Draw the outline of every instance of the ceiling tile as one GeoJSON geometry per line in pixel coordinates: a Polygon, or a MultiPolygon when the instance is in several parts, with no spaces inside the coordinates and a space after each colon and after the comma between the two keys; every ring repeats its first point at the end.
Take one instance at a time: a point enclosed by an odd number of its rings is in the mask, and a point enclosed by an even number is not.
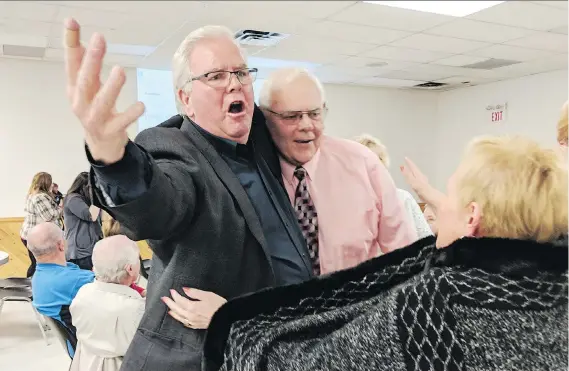
{"type": "Polygon", "coordinates": [[[362,75],[355,75],[351,74],[339,69],[335,70],[328,68],[326,69],[317,69],[313,72],[321,82],[325,83],[344,84],[349,83],[362,78],[362,75]]]}
{"type": "Polygon", "coordinates": [[[453,56],[432,62],[431,63],[433,64],[458,67],[475,63],[481,62],[488,59],[487,57],[477,57],[465,55],[455,55],[453,56]]]}
{"type": "Polygon", "coordinates": [[[546,72],[558,70],[567,70],[568,58],[566,53],[562,55],[556,55],[552,57],[548,57],[504,67],[494,69],[495,74],[507,78],[511,78],[546,72]]]}
{"type": "Polygon", "coordinates": [[[378,27],[407,31],[412,32],[419,32],[446,22],[453,20],[453,17],[398,8],[381,5],[360,2],[328,18],[328,20],[378,27]]]}
{"type": "Polygon", "coordinates": [[[373,63],[379,66],[374,68],[379,68],[382,70],[397,70],[408,69],[418,65],[418,63],[392,60],[387,60],[374,58],[358,57],[349,57],[339,61],[334,64],[341,67],[360,68],[369,68],[373,63]]]}
{"type": "Polygon", "coordinates": [[[313,51],[305,51],[285,50],[275,47],[270,47],[256,54],[255,57],[271,58],[287,60],[292,60],[309,62],[319,64],[330,64],[348,57],[332,53],[322,53],[315,50],[313,51]]]}
{"type": "Polygon", "coordinates": [[[125,67],[136,66],[140,64],[145,57],[139,56],[128,55],[112,54],[107,54],[104,60],[104,64],[111,65],[119,65],[125,67]]]}
{"type": "Polygon", "coordinates": [[[380,68],[363,68],[349,67],[334,65],[328,65],[317,68],[316,71],[322,74],[327,75],[341,74],[358,77],[365,76],[378,76],[392,70],[387,70],[380,68]]]}
{"type": "Polygon", "coordinates": [[[455,76],[451,77],[437,80],[434,82],[439,82],[449,84],[460,84],[467,83],[464,85],[468,86],[475,85],[485,82],[492,81],[494,80],[481,78],[464,76],[455,76]]]}
{"type": "Polygon", "coordinates": [[[13,45],[35,47],[47,47],[48,43],[48,39],[45,37],[29,35],[22,34],[18,34],[10,33],[12,34],[4,33],[0,33],[0,44],[13,45]]]}
{"type": "Polygon", "coordinates": [[[329,21],[322,21],[317,23],[312,22],[300,29],[299,34],[334,38],[340,40],[351,41],[371,44],[382,45],[411,35],[412,33],[398,30],[386,29],[366,26],[329,21]]]}
{"type": "Polygon", "coordinates": [[[381,75],[382,78],[405,79],[410,80],[433,81],[435,80],[449,77],[453,75],[453,73],[445,73],[441,72],[439,73],[425,72],[421,72],[413,70],[409,71],[391,71],[381,75]]]}
{"type": "Polygon", "coordinates": [[[63,60],[64,58],[64,53],[63,49],[59,49],[47,48],[45,53],[44,60],[63,60]]]}
{"type": "Polygon", "coordinates": [[[4,1],[1,14],[3,18],[18,19],[48,22],[54,22],[58,7],[54,5],[22,1],[4,1]]]}
{"type": "Polygon", "coordinates": [[[567,35],[568,33],[568,27],[566,26],[562,26],[560,27],[554,28],[548,31],[551,32],[559,34],[563,34],[567,35]]]}
{"type": "Polygon", "coordinates": [[[460,67],[444,66],[430,63],[428,64],[420,64],[409,70],[419,73],[424,73],[444,75],[448,77],[453,76],[467,76],[485,78],[492,78],[497,76],[492,70],[476,69],[460,67]]]}
{"type": "Polygon", "coordinates": [[[554,55],[555,54],[547,51],[517,47],[508,45],[500,45],[496,44],[486,48],[480,49],[467,53],[468,55],[492,58],[505,59],[520,61],[527,61],[547,57],[554,55]]]}
{"type": "Polygon", "coordinates": [[[554,52],[567,52],[568,48],[568,36],[549,32],[540,32],[529,36],[514,40],[509,41],[504,44],[510,45],[543,50],[548,50],[554,52]]]}
{"type": "Polygon", "coordinates": [[[467,17],[471,19],[530,29],[543,31],[562,26],[567,25],[567,12],[554,7],[540,5],[526,1],[509,1],[481,11],[467,17]]]}
{"type": "MultiPolygon", "coordinates": [[[[116,29],[127,23],[132,22],[133,18],[138,18],[130,14],[117,12],[93,10],[94,9],[78,8],[66,6],[62,6],[57,13],[56,22],[62,25],[65,19],[71,17],[77,20],[82,27],[86,26],[116,29]]],[[[140,21],[144,24],[144,19],[140,21]]]]}
{"type": "Polygon", "coordinates": [[[391,43],[390,46],[404,47],[431,51],[451,53],[461,53],[489,46],[489,44],[477,41],[467,40],[447,37],[423,34],[416,34],[411,36],[391,43]]]}
{"type": "Polygon", "coordinates": [[[545,5],[563,9],[568,9],[568,4],[567,0],[559,0],[555,1],[533,1],[531,2],[537,4],[541,5],[545,5]]]}
{"type": "Polygon", "coordinates": [[[250,18],[241,18],[230,15],[221,21],[214,23],[222,24],[235,32],[245,29],[288,34],[296,34],[300,33],[300,30],[307,27],[316,21],[305,18],[293,18],[281,17],[277,18],[273,17],[269,18],[260,17],[250,18]]]}
{"type": "Polygon", "coordinates": [[[404,61],[412,62],[425,63],[451,56],[451,53],[445,53],[398,47],[390,46],[381,46],[377,48],[361,54],[362,57],[380,58],[381,59],[404,61]]]}
{"type": "Polygon", "coordinates": [[[278,43],[275,47],[283,51],[314,53],[324,53],[346,55],[356,55],[364,52],[373,49],[375,45],[352,42],[342,41],[321,37],[309,37],[298,35],[292,35],[278,43]]]}
{"type": "Polygon", "coordinates": [[[357,85],[371,86],[394,87],[410,87],[427,82],[423,80],[396,79],[383,78],[379,77],[373,77],[375,78],[370,78],[360,79],[353,82],[357,85]]]}
{"type": "Polygon", "coordinates": [[[313,19],[324,19],[356,3],[358,1],[207,1],[208,6],[211,4],[220,5],[225,8],[232,9],[231,14],[236,14],[234,10],[238,11],[242,18],[252,18],[248,16],[273,18],[274,15],[282,16],[285,15],[290,15],[313,19]]]}
{"type": "Polygon", "coordinates": [[[452,37],[471,40],[495,43],[501,43],[510,40],[526,36],[536,31],[485,22],[476,21],[467,19],[458,19],[458,20],[444,24],[428,30],[425,33],[436,35],[452,37]]]}
{"type": "Polygon", "coordinates": [[[37,21],[29,21],[21,19],[0,19],[0,33],[12,33],[32,35],[46,37],[50,35],[50,31],[52,26],[52,23],[37,21]]]}

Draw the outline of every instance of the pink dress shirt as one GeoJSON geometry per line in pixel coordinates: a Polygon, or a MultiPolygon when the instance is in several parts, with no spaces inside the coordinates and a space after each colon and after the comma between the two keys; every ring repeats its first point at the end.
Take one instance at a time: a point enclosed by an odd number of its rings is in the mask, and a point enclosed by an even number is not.
{"type": "MultiPolygon", "coordinates": [[[[379,255],[408,245],[418,239],[414,225],[407,215],[390,174],[374,153],[362,145],[353,141],[323,135],[319,149],[313,158],[303,166],[307,172],[309,191],[318,215],[319,241],[319,254],[322,274],[348,268],[379,255]]],[[[281,159],[282,174],[285,186],[292,204],[294,205],[294,196],[298,181],[294,174],[295,166],[281,159]]]]}

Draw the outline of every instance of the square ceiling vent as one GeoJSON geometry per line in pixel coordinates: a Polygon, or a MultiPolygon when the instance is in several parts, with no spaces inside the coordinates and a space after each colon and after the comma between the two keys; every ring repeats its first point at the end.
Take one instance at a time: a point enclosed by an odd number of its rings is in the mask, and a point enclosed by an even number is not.
{"type": "Polygon", "coordinates": [[[266,47],[273,46],[289,36],[289,34],[285,34],[273,32],[260,31],[256,30],[245,29],[245,30],[238,31],[235,35],[235,39],[239,41],[239,43],[245,45],[266,47]]]}

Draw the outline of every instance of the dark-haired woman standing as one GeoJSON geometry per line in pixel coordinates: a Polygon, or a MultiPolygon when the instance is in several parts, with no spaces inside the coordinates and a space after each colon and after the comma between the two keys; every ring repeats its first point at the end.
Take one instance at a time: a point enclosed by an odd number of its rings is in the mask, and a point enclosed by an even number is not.
{"type": "Polygon", "coordinates": [[[67,194],[63,203],[65,226],[66,239],[67,243],[66,258],[68,261],[78,265],[81,269],[92,270],[92,262],[91,258],[93,249],[96,242],[102,238],[101,222],[99,209],[92,205],[90,195],[90,189],[87,172],[82,172],[76,177],[67,194]]]}

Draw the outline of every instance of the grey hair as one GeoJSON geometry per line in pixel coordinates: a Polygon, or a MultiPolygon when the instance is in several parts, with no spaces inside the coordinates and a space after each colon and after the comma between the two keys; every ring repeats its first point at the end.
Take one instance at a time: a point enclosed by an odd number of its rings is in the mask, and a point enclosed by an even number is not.
{"type": "Polygon", "coordinates": [[[234,42],[245,59],[245,52],[238,42],[235,40],[233,32],[228,28],[224,26],[208,25],[195,30],[189,33],[179,46],[172,59],[172,72],[177,111],[182,115],[186,115],[183,110],[183,105],[179,98],[178,91],[182,90],[188,94],[191,90],[191,82],[188,81],[191,78],[190,59],[192,53],[196,45],[201,41],[207,39],[226,38],[234,42]]]}
{"type": "Polygon", "coordinates": [[[125,268],[128,265],[136,265],[139,261],[139,248],[135,242],[122,235],[118,235],[105,238],[96,243],[92,255],[93,271],[97,279],[102,282],[120,284],[129,275],[125,268]]]}
{"type": "Polygon", "coordinates": [[[269,76],[265,81],[261,89],[259,100],[259,107],[270,108],[273,100],[273,95],[276,91],[281,89],[283,85],[290,83],[302,77],[307,77],[312,80],[320,92],[323,104],[325,101],[325,91],[323,85],[315,75],[305,68],[284,68],[276,71],[269,76]]]}
{"type": "Polygon", "coordinates": [[[390,158],[388,153],[387,148],[379,139],[368,134],[362,134],[352,139],[355,141],[365,146],[371,150],[375,153],[386,168],[389,168],[390,164],[390,158]]]}
{"type": "Polygon", "coordinates": [[[55,224],[51,222],[46,222],[38,225],[31,229],[27,238],[27,247],[36,258],[52,254],[57,251],[58,244],[64,242],[63,230],[55,224]]]}

